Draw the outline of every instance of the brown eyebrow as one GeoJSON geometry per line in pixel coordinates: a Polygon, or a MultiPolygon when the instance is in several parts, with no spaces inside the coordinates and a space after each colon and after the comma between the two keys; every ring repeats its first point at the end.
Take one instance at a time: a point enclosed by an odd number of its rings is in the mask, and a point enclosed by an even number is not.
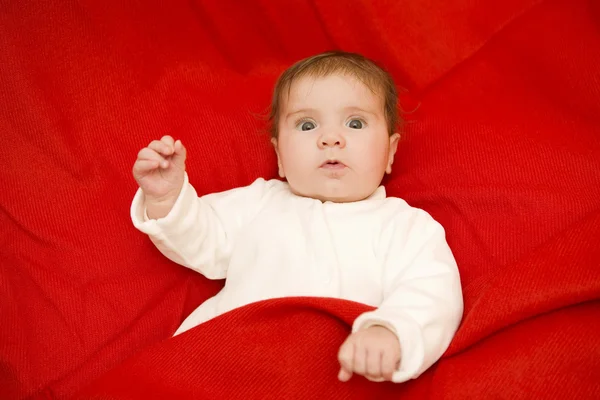
{"type": "Polygon", "coordinates": [[[291,116],[302,113],[307,113],[314,112],[317,110],[310,108],[302,108],[304,109],[297,110],[293,112],[287,114],[285,118],[286,120],[290,118],[291,116]]]}
{"type": "Polygon", "coordinates": [[[363,109],[359,107],[351,106],[350,107],[346,107],[345,106],[344,111],[350,112],[354,111],[355,112],[361,112],[369,114],[373,116],[377,116],[377,114],[375,112],[363,109]]]}
{"type": "MultiPolygon", "coordinates": [[[[372,115],[372,116],[377,117],[377,115],[375,112],[366,110],[359,107],[354,106],[344,107],[344,111],[349,112],[360,112],[372,115]]],[[[297,114],[306,113],[315,113],[316,111],[315,109],[311,108],[303,108],[289,113],[285,116],[285,120],[287,120],[291,117],[297,114]]]]}

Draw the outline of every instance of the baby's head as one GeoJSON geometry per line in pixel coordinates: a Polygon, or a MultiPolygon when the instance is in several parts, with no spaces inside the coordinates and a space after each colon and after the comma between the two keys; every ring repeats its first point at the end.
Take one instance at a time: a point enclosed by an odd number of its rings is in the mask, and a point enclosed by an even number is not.
{"type": "Polygon", "coordinates": [[[399,138],[396,128],[398,123],[397,100],[397,90],[391,76],[373,62],[360,55],[342,52],[328,52],[299,61],[284,72],[278,80],[274,90],[270,117],[272,141],[277,154],[280,177],[287,179],[292,191],[299,195],[318,199],[322,201],[349,202],[362,200],[372,195],[381,183],[385,173],[390,173],[399,138]]]}

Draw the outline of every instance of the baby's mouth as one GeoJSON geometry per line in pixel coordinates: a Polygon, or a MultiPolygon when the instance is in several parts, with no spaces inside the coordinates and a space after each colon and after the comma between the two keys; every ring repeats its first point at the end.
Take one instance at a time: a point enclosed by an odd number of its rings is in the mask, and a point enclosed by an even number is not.
{"type": "Polygon", "coordinates": [[[346,167],[346,165],[341,162],[337,160],[328,160],[321,165],[321,168],[328,169],[342,169],[346,167]]]}

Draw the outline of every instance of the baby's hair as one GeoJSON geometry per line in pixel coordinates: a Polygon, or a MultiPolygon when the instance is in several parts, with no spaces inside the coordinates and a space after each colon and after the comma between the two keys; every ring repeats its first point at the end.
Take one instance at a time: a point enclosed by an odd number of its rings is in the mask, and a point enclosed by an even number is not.
{"type": "Polygon", "coordinates": [[[297,79],[308,76],[315,77],[325,77],[335,74],[348,75],[360,81],[376,95],[384,95],[384,113],[388,126],[389,136],[398,130],[398,125],[402,122],[398,113],[398,92],[392,77],[388,72],[373,61],[359,54],[340,51],[331,51],[312,56],[299,61],[284,71],[278,79],[274,88],[271,107],[269,115],[270,135],[274,138],[278,138],[278,128],[282,95],[287,91],[288,97],[292,85],[297,79]]]}

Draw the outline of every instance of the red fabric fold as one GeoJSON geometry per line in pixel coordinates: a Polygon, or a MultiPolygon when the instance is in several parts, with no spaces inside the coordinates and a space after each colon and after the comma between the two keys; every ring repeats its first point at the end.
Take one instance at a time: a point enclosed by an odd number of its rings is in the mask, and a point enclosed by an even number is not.
{"type": "Polygon", "coordinates": [[[330,299],[291,298],[257,303],[219,317],[187,332],[152,347],[129,360],[99,380],[89,389],[81,393],[80,398],[175,398],[186,399],[245,398],[254,399],[309,398],[365,398],[394,391],[393,385],[372,383],[357,377],[346,385],[336,380],[338,371],[337,352],[349,330],[352,320],[360,313],[368,310],[363,305],[330,299]]]}
{"type": "Polygon", "coordinates": [[[405,399],[524,398],[599,398],[598,313],[599,286],[600,134],[600,2],[592,0],[424,1],[193,1],[106,2],[75,0],[58,2],[5,1],[0,4],[0,356],[0,399],[68,398],[88,387],[88,393],[165,395],[230,393],[236,386],[236,368],[256,380],[253,396],[268,388],[262,378],[277,379],[279,390],[307,394],[320,387],[324,394],[400,396],[405,399]],[[430,212],[444,227],[460,268],[466,303],[464,322],[444,359],[416,381],[398,386],[376,385],[357,380],[345,386],[336,382],[335,354],[360,306],[337,301],[295,299],[254,304],[180,337],[169,339],[184,317],[223,286],[168,261],[132,226],[127,212],[136,188],[130,170],[138,149],[165,132],[183,139],[189,151],[188,172],[200,194],[248,184],[258,176],[275,176],[275,158],[266,135],[260,134],[275,77],[294,60],[331,48],[361,52],[383,63],[410,93],[405,97],[408,119],[391,176],[384,181],[388,192],[430,212]],[[209,384],[210,366],[201,360],[204,353],[221,370],[236,367],[209,384]],[[259,370],[252,376],[251,364],[239,366],[240,359],[253,360],[259,370]],[[290,347],[267,346],[277,338],[290,347]],[[132,386],[134,381],[148,386],[148,390],[132,386]],[[253,330],[254,338],[238,332],[253,330]],[[232,332],[227,343],[221,332],[232,332]],[[314,333],[299,336],[298,329],[314,333]]]}

